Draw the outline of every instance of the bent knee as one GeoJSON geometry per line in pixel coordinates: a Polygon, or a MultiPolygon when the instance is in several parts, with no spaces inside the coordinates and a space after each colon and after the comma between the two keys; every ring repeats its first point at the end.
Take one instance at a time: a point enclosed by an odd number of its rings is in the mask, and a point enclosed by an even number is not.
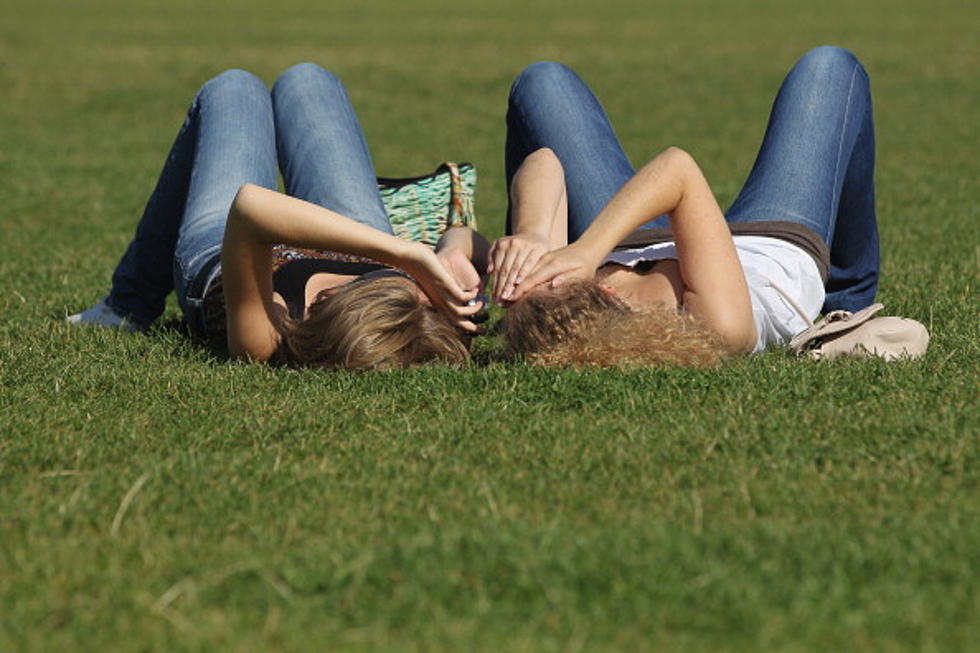
{"type": "Polygon", "coordinates": [[[245,92],[260,90],[266,93],[268,90],[263,81],[252,73],[241,69],[230,69],[221,73],[204,84],[201,89],[200,93],[209,93],[234,91],[247,91],[245,92]]]}
{"type": "Polygon", "coordinates": [[[306,85],[315,83],[320,84],[326,83],[330,85],[340,86],[342,85],[338,77],[333,73],[314,63],[308,62],[304,62],[293,65],[283,72],[277,79],[273,87],[273,91],[284,86],[291,85],[306,85]]]}
{"type": "Polygon", "coordinates": [[[557,62],[547,61],[539,61],[529,65],[518,74],[511,87],[511,96],[518,92],[525,93],[538,93],[556,89],[571,80],[579,81],[578,75],[566,65],[557,62]]]}
{"type": "Polygon", "coordinates": [[[864,68],[857,56],[849,50],[838,46],[818,46],[805,53],[798,62],[797,66],[805,66],[817,70],[825,70],[844,69],[849,71],[855,66],[859,67],[863,72],[864,68]]]}

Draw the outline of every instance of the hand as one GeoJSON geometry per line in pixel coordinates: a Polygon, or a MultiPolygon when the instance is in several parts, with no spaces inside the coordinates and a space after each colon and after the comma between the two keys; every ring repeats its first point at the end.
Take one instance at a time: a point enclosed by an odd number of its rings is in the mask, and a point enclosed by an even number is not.
{"type": "Polygon", "coordinates": [[[399,266],[412,276],[432,303],[433,307],[440,311],[456,326],[466,332],[478,333],[480,328],[468,318],[482,310],[482,303],[468,304],[477,294],[477,288],[465,289],[461,288],[454,275],[433,251],[424,245],[417,243],[406,243],[405,252],[399,258],[399,266]]]}
{"type": "Polygon", "coordinates": [[[601,260],[592,255],[578,245],[574,244],[554,250],[542,256],[535,267],[517,284],[510,298],[511,301],[516,301],[539,285],[546,284],[553,288],[557,287],[568,281],[577,279],[588,280],[594,277],[597,266],[601,260]]]}
{"type": "Polygon", "coordinates": [[[436,252],[437,257],[442,265],[452,276],[462,290],[480,292],[482,285],[482,280],[473,263],[464,251],[456,247],[448,247],[436,252]]]}
{"type": "Polygon", "coordinates": [[[494,275],[492,295],[497,303],[509,303],[515,290],[515,286],[522,282],[526,273],[532,270],[544,254],[549,251],[549,245],[546,238],[533,234],[518,234],[497,239],[492,245],[489,256],[488,272],[494,275]]]}

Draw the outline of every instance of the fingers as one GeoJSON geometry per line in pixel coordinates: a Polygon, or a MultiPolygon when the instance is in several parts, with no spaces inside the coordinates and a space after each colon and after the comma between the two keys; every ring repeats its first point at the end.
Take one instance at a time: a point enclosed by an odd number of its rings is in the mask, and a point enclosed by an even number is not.
{"type": "Polygon", "coordinates": [[[481,333],[481,329],[471,318],[484,309],[485,301],[476,301],[479,289],[479,283],[468,289],[463,289],[455,277],[455,273],[451,260],[443,260],[427,249],[419,258],[420,265],[412,276],[433,307],[448,318],[452,324],[464,332],[475,334],[481,333]]]}
{"type": "Polygon", "coordinates": [[[494,243],[489,255],[490,261],[487,268],[487,273],[493,275],[493,279],[491,289],[491,296],[498,297],[501,287],[501,280],[499,271],[502,267],[504,254],[498,244],[500,241],[494,243]]]}
{"type": "Polygon", "coordinates": [[[504,237],[495,242],[490,255],[491,261],[488,271],[492,272],[494,276],[491,294],[499,304],[507,301],[526,272],[534,267],[543,254],[547,252],[546,244],[520,237],[504,237]]]}
{"type": "Polygon", "coordinates": [[[574,280],[575,276],[571,274],[560,274],[551,279],[549,286],[553,288],[557,288],[563,285],[568,281],[574,280]]]}
{"type": "Polygon", "coordinates": [[[526,295],[537,288],[542,286],[544,284],[535,284],[531,285],[525,282],[524,282],[519,285],[515,286],[505,301],[504,306],[508,306],[518,301],[526,295]]]}
{"type": "Polygon", "coordinates": [[[457,273],[458,282],[464,292],[478,292],[481,286],[482,280],[479,274],[473,266],[467,261],[467,267],[457,273]]]}
{"type": "Polygon", "coordinates": [[[433,301],[432,306],[437,310],[448,318],[455,324],[464,321],[473,321],[469,319],[478,314],[486,308],[486,302],[482,299],[474,299],[464,303],[446,301],[444,297],[441,301],[433,301]]]}
{"type": "Polygon", "coordinates": [[[528,266],[529,270],[520,276],[505,298],[510,303],[517,301],[536,288],[549,281],[556,272],[552,272],[552,268],[556,267],[556,263],[553,256],[547,254],[538,257],[533,266],[528,266]]]}
{"type": "Polygon", "coordinates": [[[432,301],[437,303],[444,301],[441,297],[460,303],[465,303],[476,296],[476,290],[464,290],[457,281],[451,270],[447,269],[448,261],[444,261],[430,250],[426,250],[422,261],[423,265],[418,276],[413,275],[417,281],[432,301]]]}
{"type": "Polygon", "coordinates": [[[502,262],[495,274],[495,283],[494,294],[499,297],[505,296],[512,279],[516,274],[515,268],[522,255],[522,250],[515,247],[509,247],[504,254],[502,262]]]}
{"type": "Polygon", "coordinates": [[[464,290],[456,281],[452,276],[448,274],[437,279],[438,285],[436,289],[440,294],[458,303],[463,304],[476,297],[477,292],[476,289],[464,290]]]}
{"type": "Polygon", "coordinates": [[[546,261],[542,258],[532,272],[517,284],[508,298],[512,302],[518,300],[536,288],[543,286],[555,288],[577,279],[590,278],[585,270],[558,259],[553,259],[546,261]]]}
{"type": "Polygon", "coordinates": [[[477,334],[477,335],[482,333],[482,329],[477,325],[471,321],[467,320],[462,320],[454,322],[456,326],[463,331],[470,334],[477,334]]]}
{"type": "Polygon", "coordinates": [[[485,303],[481,300],[474,300],[463,305],[458,305],[452,304],[448,305],[452,311],[457,316],[471,316],[476,314],[485,308],[485,303]]]}
{"type": "Polygon", "coordinates": [[[519,296],[525,294],[527,290],[535,287],[550,280],[562,271],[553,257],[546,255],[537,260],[537,264],[530,272],[523,277],[515,289],[515,291],[519,291],[519,296]]]}
{"type": "Polygon", "coordinates": [[[513,279],[518,273],[521,262],[527,256],[529,249],[534,247],[517,236],[500,238],[495,242],[491,252],[491,264],[488,271],[494,275],[492,295],[497,298],[501,297],[506,290],[508,283],[508,278],[513,279]]]}
{"type": "Polygon", "coordinates": [[[449,274],[453,276],[459,286],[465,291],[469,291],[475,289],[479,289],[481,282],[481,277],[473,263],[463,252],[457,249],[446,249],[436,255],[449,274]]]}
{"type": "Polygon", "coordinates": [[[490,254],[490,262],[488,266],[487,272],[494,275],[491,295],[498,298],[503,289],[502,277],[506,270],[506,263],[507,255],[511,248],[512,241],[508,238],[503,238],[497,240],[492,247],[490,254]]]}
{"type": "Polygon", "coordinates": [[[455,326],[467,333],[478,334],[483,332],[482,328],[472,320],[466,318],[471,318],[485,309],[485,301],[480,301],[474,301],[463,306],[453,305],[447,305],[448,316],[455,326]]]}
{"type": "Polygon", "coordinates": [[[500,250],[500,244],[503,239],[499,239],[492,244],[488,253],[488,262],[486,270],[488,274],[492,274],[495,271],[497,263],[497,257],[500,250]]]}
{"type": "Polygon", "coordinates": [[[514,264],[509,268],[507,276],[504,281],[501,298],[506,300],[510,299],[516,286],[522,282],[524,276],[529,270],[533,270],[535,265],[541,257],[541,253],[537,251],[531,250],[523,253],[522,257],[516,260],[514,264]]]}
{"type": "Polygon", "coordinates": [[[488,254],[489,262],[487,268],[487,272],[492,274],[500,270],[502,267],[504,259],[508,250],[513,243],[513,238],[505,236],[496,240],[492,245],[488,254]]]}
{"type": "Polygon", "coordinates": [[[419,287],[432,306],[454,322],[460,317],[466,317],[477,313],[481,308],[481,303],[477,302],[469,303],[477,297],[478,289],[473,289],[464,291],[452,284],[439,283],[439,280],[433,280],[435,283],[418,283],[419,287]]]}
{"type": "Polygon", "coordinates": [[[502,277],[498,273],[494,273],[492,290],[491,291],[491,295],[495,301],[499,302],[502,297],[502,295],[504,288],[502,277]]]}

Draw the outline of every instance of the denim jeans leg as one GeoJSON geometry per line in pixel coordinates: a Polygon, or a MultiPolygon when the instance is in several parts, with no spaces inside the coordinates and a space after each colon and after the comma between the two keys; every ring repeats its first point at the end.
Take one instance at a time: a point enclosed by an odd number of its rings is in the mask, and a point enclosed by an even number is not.
{"type": "Polygon", "coordinates": [[[192,106],[191,115],[197,129],[193,163],[184,211],[179,230],[174,260],[174,272],[178,300],[188,321],[192,320],[190,312],[201,298],[187,295],[198,274],[220,253],[229,209],[241,185],[249,183],[272,189],[276,189],[277,173],[273,114],[268,88],[260,79],[242,70],[229,70],[206,83],[199,91],[192,106]]]}
{"type": "Polygon", "coordinates": [[[279,161],[288,194],[319,205],[389,234],[393,231],[378,190],[376,175],[364,135],[343,85],[335,75],[314,64],[304,63],[291,67],[278,78],[272,91],[279,161]]]}
{"type": "Polygon", "coordinates": [[[824,311],[837,309],[858,310],[873,301],[877,285],[878,261],[878,239],[874,203],[874,136],[868,78],[861,64],[852,53],[837,47],[822,47],[809,51],[791,70],[777,94],[763,142],[749,178],[725,217],[731,222],[775,220],[790,221],[805,225],[822,237],[831,248],[831,269],[824,311]]]}
{"type": "Polygon", "coordinates": [[[858,311],[874,302],[877,290],[880,259],[880,249],[876,215],[874,182],[875,142],[870,97],[869,102],[844,180],[837,215],[836,226],[831,246],[831,265],[823,313],[838,310],[858,311]]]}
{"type": "MultiPolygon", "coordinates": [[[[554,151],[564,168],[569,210],[568,226],[570,242],[579,238],[614,195],[633,175],[635,170],[624,153],[602,106],[589,88],[576,73],[564,65],[552,62],[539,62],[529,66],[518,75],[511,88],[507,117],[507,135],[505,156],[506,176],[508,186],[524,158],[537,149],[547,147],[554,151]]],[[[667,226],[666,217],[654,221],[655,226],[667,226]]]]}
{"type": "Polygon", "coordinates": [[[268,89],[256,78],[242,71],[227,71],[204,85],[197,93],[168,156],[155,188],[145,208],[134,237],[113,273],[112,286],[106,302],[117,313],[127,316],[142,327],[149,326],[164,310],[166,298],[177,282],[181,307],[186,310],[185,288],[209,256],[219,253],[229,206],[238,188],[247,181],[274,189],[276,180],[275,151],[268,89]]]}
{"type": "Polygon", "coordinates": [[[111,289],[105,303],[117,313],[126,316],[141,327],[146,328],[164,312],[166,296],[173,290],[173,261],[180,221],[184,211],[193,160],[197,131],[196,112],[192,106],[172,146],[156,185],[145,207],[134,236],[113,272],[111,289]]]}

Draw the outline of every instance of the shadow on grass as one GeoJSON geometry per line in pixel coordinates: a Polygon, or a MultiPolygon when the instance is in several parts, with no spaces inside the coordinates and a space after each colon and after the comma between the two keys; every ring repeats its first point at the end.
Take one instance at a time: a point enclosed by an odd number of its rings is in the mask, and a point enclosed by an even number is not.
{"type": "MultiPolygon", "coordinates": [[[[174,354],[180,354],[180,347],[185,343],[190,343],[193,348],[208,357],[211,364],[216,365],[227,363],[231,360],[223,334],[219,337],[204,338],[194,333],[183,317],[173,316],[153,324],[148,334],[152,336],[158,336],[165,341],[174,343],[174,354]]],[[[481,367],[513,362],[513,358],[507,355],[499,331],[499,321],[490,326],[484,336],[476,339],[473,345],[471,355],[471,365],[481,367]]],[[[274,367],[289,367],[282,364],[270,363],[274,367]]]]}
{"type": "Polygon", "coordinates": [[[182,317],[173,316],[166,319],[160,320],[151,327],[149,334],[153,336],[159,336],[164,342],[173,343],[175,356],[180,354],[180,348],[189,343],[195,352],[203,354],[207,357],[209,364],[217,366],[228,363],[231,359],[227,348],[227,343],[224,337],[218,337],[204,338],[194,333],[187,322],[182,317]]]}

